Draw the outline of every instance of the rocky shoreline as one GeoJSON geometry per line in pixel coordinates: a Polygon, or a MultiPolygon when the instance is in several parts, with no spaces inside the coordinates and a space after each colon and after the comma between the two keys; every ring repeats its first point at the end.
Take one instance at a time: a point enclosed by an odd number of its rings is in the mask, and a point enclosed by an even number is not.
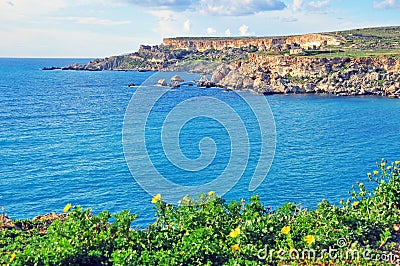
{"type": "Polygon", "coordinates": [[[297,94],[306,93],[323,93],[341,96],[370,95],[377,95],[395,98],[400,98],[400,60],[383,58],[379,59],[365,58],[361,59],[347,58],[316,58],[267,56],[253,55],[248,62],[239,62],[235,65],[221,65],[213,73],[211,82],[213,86],[228,88],[234,90],[249,90],[261,94],[282,94],[293,93],[297,94]]]}
{"type": "MultiPolygon", "coordinates": [[[[234,90],[248,90],[259,94],[318,93],[323,93],[341,96],[368,95],[377,95],[395,98],[400,98],[400,54],[387,55],[387,51],[398,52],[400,48],[400,27],[391,27],[360,30],[353,32],[343,32],[282,37],[252,38],[165,38],[162,45],[151,46],[141,45],[139,50],[134,53],[101,59],[96,59],[84,65],[75,64],[62,67],[61,70],[94,71],[112,70],[119,71],[180,71],[212,75],[211,79],[204,77],[197,85],[204,87],[218,87],[234,90]],[[355,51],[359,56],[332,56],[332,48],[337,55],[345,51],[349,54],[355,51]]],[[[42,70],[51,70],[60,69],[59,67],[49,67],[42,70]]]]}

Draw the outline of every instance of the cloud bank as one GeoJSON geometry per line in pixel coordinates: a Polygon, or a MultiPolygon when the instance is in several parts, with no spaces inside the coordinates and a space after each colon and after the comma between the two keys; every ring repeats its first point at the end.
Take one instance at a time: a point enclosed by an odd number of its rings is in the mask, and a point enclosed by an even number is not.
{"type": "Polygon", "coordinates": [[[400,8],[400,0],[386,0],[382,1],[376,1],[373,3],[373,7],[377,9],[393,9],[400,8]]]}
{"type": "Polygon", "coordinates": [[[227,0],[187,0],[189,1],[181,0],[158,0],[154,1],[146,0],[126,0],[126,2],[136,5],[148,8],[169,10],[174,11],[189,11],[198,12],[204,15],[239,16],[250,15],[266,11],[278,10],[282,10],[286,8],[286,4],[280,0],[245,0],[241,1],[227,0]]]}
{"type": "Polygon", "coordinates": [[[322,1],[311,1],[309,4],[309,6],[316,9],[320,9],[325,7],[326,6],[330,3],[330,0],[326,0],[322,1]]]}
{"type": "Polygon", "coordinates": [[[293,11],[295,11],[295,12],[302,8],[303,2],[303,0],[293,0],[292,7],[293,11]]]}

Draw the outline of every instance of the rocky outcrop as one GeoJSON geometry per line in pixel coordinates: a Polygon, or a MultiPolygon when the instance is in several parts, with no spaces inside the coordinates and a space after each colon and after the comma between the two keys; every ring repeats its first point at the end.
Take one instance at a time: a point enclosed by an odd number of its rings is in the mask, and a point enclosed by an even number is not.
{"type": "Polygon", "coordinates": [[[217,86],[238,90],[251,90],[257,93],[265,94],[282,93],[325,93],[343,96],[350,95],[379,95],[400,98],[400,58],[321,58],[278,56],[265,56],[253,54],[248,62],[240,62],[234,65],[225,65],[215,70],[212,79],[217,86]]]}
{"type": "MultiPolygon", "coordinates": [[[[100,59],[95,59],[84,65],[78,64],[76,64],[68,65],[62,68],[62,70],[69,70],[88,71],[92,71],[115,70],[132,70],[128,67],[124,68],[123,65],[126,64],[127,60],[135,58],[134,56],[130,55],[123,55],[119,56],[113,56],[108,58],[100,59]]],[[[134,69],[137,70],[147,70],[145,69],[134,69]]],[[[137,60],[142,61],[142,59],[137,59],[136,57],[137,60]]]]}
{"type": "Polygon", "coordinates": [[[170,81],[173,82],[184,82],[184,79],[182,78],[178,75],[173,75],[175,76],[171,77],[170,81]]]}
{"type": "Polygon", "coordinates": [[[49,67],[44,67],[41,69],[47,71],[52,70],[59,70],[62,68],[60,67],[53,66],[49,67]]]}
{"type": "Polygon", "coordinates": [[[162,46],[157,45],[153,46],[149,46],[141,45],[139,51],[134,53],[101,59],[95,59],[84,65],[77,64],[67,65],[61,69],[65,70],[92,71],[114,70],[119,71],[126,71],[130,70],[137,71],[166,71],[187,72],[209,74],[219,65],[221,61],[228,62],[247,58],[247,53],[240,50],[213,51],[201,52],[195,51],[189,52],[185,50],[171,50],[162,46]]]}
{"type": "Polygon", "coordinates": [[[158,79],[157,85],[162,86],[167,86],[167,82],[166,79],[160,79],[159,81],[158,79]]]}
{"type": "Polygon", "coordinates": [[[203,75],[197,83],[197,87],[206,88],[214,87],[215,85],[207,76],[203,75]]]}
{"type": "Polygon", "coordinates": [[[308,34],[304,35],[283,37],[260,37],[238,38],[183,38],[185,37],[177,38],[163,38],[163,45],[172,49],[181,50],[191,50],[204,51],[213,49],[217,50],[221,50],[229,48],[234,48],[239,49],[245,47],[253,47],[259,51],[268,51],[277,48],[281,50],[289,50],[292,48],[300,47],[306,49],[317,49],[323,46],[329,45],[331,46],[336,45],[340,45],[342,41],[340,38],[323,34],[308,34]]]}
{"type": "Polygon", "coordinates": [[[321,76],[332,71],[345,70],[341,68],[346,67],[356,69],[364,67],[372,69],[380,68],[389,72],[400,72],[400,62],[399,58],[345,58],[335,58],[313,57],[291,56],[265,56],[257,54],[249,54],[249,61],[263,68],[267,68],[272,72],[276,72],[280,75],[307,76],[321,76]]]}
{"type": "Polygon", "coordinates": [[[175,76],[171,77],[170,82],[170,87],[175,88],[176,88],[180,87],[180,83],[185,81],[183,80],[185,79],[183,79],[179,76],[177,75],[173,75],[175,76]]]}

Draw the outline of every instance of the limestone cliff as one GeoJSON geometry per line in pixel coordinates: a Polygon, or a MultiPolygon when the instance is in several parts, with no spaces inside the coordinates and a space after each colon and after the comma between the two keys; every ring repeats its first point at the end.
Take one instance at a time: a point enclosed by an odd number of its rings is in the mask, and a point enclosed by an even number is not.
{"type": "Polygon", "coordinates": [[[163,38],[163,45],[172,49],[181,49],[202,51],[211,50],[209,49],[222,50],[228,48],[234,48],[253,47],[259,51],[267,51],[277,49],[281,50],[281,51],[293,49],[300,47],[308,50],[313,49],[317,49],[323,46],[330,45],[339,45],[343,42],[340,38],[322,34],[308,34],[304,35],[283,37],[259,37],[237,38],[183,38],[185,37],[177,38],[163,38]]]}

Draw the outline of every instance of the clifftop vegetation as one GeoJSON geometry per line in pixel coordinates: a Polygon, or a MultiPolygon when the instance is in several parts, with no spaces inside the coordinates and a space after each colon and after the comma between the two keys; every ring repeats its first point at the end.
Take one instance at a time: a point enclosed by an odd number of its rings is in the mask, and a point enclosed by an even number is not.
{"type": "Polygon", "coordinates": [[[343,38],[344,42],[341,48],[343,52],[337,54],[340,56],[363,57],[400,57],[400,26],[394,26],[392,27],[369,28],[350,30],[328,33],[327,34],[343,38]]]}

